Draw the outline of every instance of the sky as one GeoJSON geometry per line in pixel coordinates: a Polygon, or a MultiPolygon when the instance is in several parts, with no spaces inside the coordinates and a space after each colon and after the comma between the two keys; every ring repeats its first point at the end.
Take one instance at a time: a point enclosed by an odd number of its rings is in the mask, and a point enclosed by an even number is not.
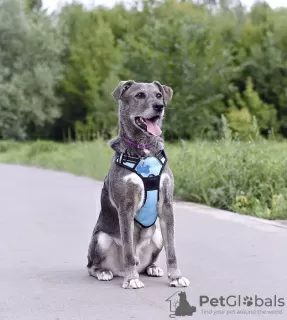
{"type": "MultiPolygon", "coordinates": [[[[117,2],[121,2],[118,0],[77,0],[80,2],[87,4],[101,5],[112,6],[117,2]]],[[[62,3],[72,2],[72,0],[42,0],[44,7],[50,9],[48,10],[52,10],[56,9],[58,4],[64,4],[62,3]]],[[[267,1],[272,8],[287,6],[287,0],[267,0],[267,1]]],[[[256,2],[256,0],[241,0],[242,3],[249,8],[251,7],[254,2],[256,2]]],[[[123,1],[126,2],[130,2],[127,0],[123,1]]]]}

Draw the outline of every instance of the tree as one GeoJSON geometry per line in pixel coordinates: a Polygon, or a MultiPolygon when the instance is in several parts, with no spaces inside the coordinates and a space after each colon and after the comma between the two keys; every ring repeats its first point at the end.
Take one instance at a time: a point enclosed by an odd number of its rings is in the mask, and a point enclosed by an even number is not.
{"type": "Polygon", "coordinates": [[[25,0],[26,9],[28,12],[39,11],[42,7],[42,0],[25,0]]]}
{"type": "Polygon", "coordinates": [[[217,133],[216,128],[220,121],[220,115],[225,109],[223,98],[229,92],[229,81],[233,72],[230,67],[231,56],[227,45],[222,53],[223,39],[219,33],[214,34],[211,25],[213,21],[213,17],[205,7],[197,6],[190,2],[183,3],[172,0],[167,0],[156,5],[149,1],[143,1],[142,7],[144,8],[139,18],[141,25],[140,29],[134,28],[132,33],[128,34],[123,42],[121,47],[124,54],[124,66],[131,71],[135,79],[141,81],[158,80],[171,86],[174,91],[174,97],[171,106],[172,110],[167,110],[167,117],[165,125],[165,136],[169,139],[185,138],[189,139],[197,136],[216,137],[217,133]]]}
{"type": "Polygon", "coordinates": [[[120,80],[130,79],[146,82],[157,80],[172,87],[174,91],[174,97],[167,110],[164,131],[165,139],[219,138],[221,123],[220,118],[222,114],[228,116],[232,129],[243,134],[249,130],[254,115],[264,135],[270,128],[287,136],[287,72],[287,37],[285,32],[287,25],[287,9],[273,10],[265,3],[256,3],[248,13],[239,0],[198,1],[188,0],[134,0],[128,10],[122,3],[112,8],[96,7],[87,9],[76,3],[66,5],[60,12],[50,16],[42,8],[42,0],[0,0],[0,137],[11,137],[24,138],[45,137],[60,139],[69,132],[75,137],[75,128],[91,137],[99,133],[107,138],[117,125],[117,110],[110,93],[120,80]]]}
{"type": "Polygon", "coordinates": [[[108,87],[111,92],[119,80],[117,77],[116,67],[120,58],[120,53],[116,47],[114,36],[108,24],[101,16],[101,11],[87,11],[80,5],[70,5],[65,7],[60,17],[61,30],[66,39],[66,48],[65,53],[62,58],[65,69],[65,75],[58,87],[58,95],[64,98],[62,106],[62,116],[57,125],[55,133],[57,138],[61,138],[62,134],[71,129],[74,136],[74,127],[76,122],[86,122],[88,118],[90,123],[94,123],[94,129],[95,133],[100,133],[108,131],[116,124],[116,110],[113,103],[114,118],[108,125],[106,115],[111,109],[111,95],[107,96],[106,91],[108,87]]]}
{"type": "Polygon", "coordinates": [[[47,124],[52,122],[59,116],[58,101],[54,93],[54,87],[61,75],[61,66],[59,60],[59,56],[61,48],[50,20],[40,13],[37,17],[32,20],[26,13],[21,0],[2,0],[0,4],[0,41],[1,45],[0,58],[0,137],[5,138],[9,138],[22,139],[36,137],[47,124]]]}

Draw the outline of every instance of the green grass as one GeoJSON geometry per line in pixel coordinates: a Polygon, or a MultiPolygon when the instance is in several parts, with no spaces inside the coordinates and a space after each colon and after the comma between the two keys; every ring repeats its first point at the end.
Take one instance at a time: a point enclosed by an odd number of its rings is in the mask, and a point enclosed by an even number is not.
{"type": "MultiPolygon", "coordinates": [[[[287,219],[287,143],[270,141],[248,142],[223,141],[216,143],[200,142],[188,142],[180,144],[167,144],[166,149],[171,167],[175,177],[175,194],[178,199],[196,202],[219,208],[268,219],[287,219]]],[[[46,141],[39,141],[30,143],[0,142],[0,162],[24,164],[65,171],[98,179],[103,179],[109,169],[113,152],[105,141],[99,139],[93,142],[78,142],[63,144],[46,141]]]]}

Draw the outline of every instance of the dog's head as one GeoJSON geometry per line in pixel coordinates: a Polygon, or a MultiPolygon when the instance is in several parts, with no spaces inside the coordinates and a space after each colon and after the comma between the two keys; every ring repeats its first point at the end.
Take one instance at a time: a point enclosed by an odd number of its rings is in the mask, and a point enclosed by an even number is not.
{"type": "Polygon", "coordinates": [[[119,117],[120,125],[130,136],[134,136],[135,138],[140,135],[144,135],[149,136],[149,135],[158,136],[161,134],[161,127],[166,105],[171,101],[173,92],[171,88],[161,84],[157,81],[150,83],[138,83],[132,80],[121,81],[112,94],[116,101],[120,101],[119,106],[119,117]]]}

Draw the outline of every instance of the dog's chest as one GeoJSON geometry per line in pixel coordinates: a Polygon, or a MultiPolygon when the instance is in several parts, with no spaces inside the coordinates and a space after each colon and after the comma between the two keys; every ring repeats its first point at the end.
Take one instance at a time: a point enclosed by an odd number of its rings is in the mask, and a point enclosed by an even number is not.
{"type": "Polygon", "coordinates": [[[134,183],[137,182],[137,184],[142,186],[143,194],[143,198],[138,209],[135,219],[138,223],[144,227],[149,227],[153,225],[157,219],[158,213],[158,202],[159,198],[160,186],[161,174],[163,170],[167,160],[164,155],[160,157],[156,157],[152,156],[133,162],[131,158],[124,159],[124,155],[118,158],[118,164],[128,169],[133,172],[133,173],[125,178],[126,181],[130,180],[134,183]]]}

